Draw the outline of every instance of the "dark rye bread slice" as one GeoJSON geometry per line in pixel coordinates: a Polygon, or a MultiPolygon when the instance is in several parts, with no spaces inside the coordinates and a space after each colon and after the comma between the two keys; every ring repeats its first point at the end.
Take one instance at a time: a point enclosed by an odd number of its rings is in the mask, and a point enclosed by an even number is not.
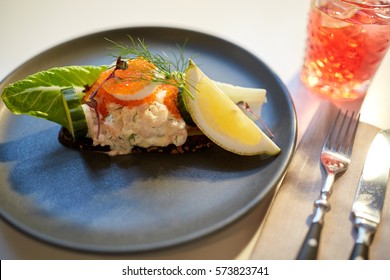
{"type": "MultiPolygon", "coordinates": [[[[144,148],[135,146],[130,153],[163,153],[180,154],[189,152],[193,152],[210,147],[213,143],[208,137],[202,134],[196,134],[194,135],[189,135],[186,142],[181,146],[176,146],[172,144],[165,147],[161,147],[153,146],[148,148],[144,148]]],[[[59,142],[65,146],[70,148],[88,151],[103,152],[109,152],[111,147],[107,146],[94,146],[91,138],[86,137],[74,140],[72,135],[66,128],[62,127],[60,131],[58,136],[59,142]]]]}

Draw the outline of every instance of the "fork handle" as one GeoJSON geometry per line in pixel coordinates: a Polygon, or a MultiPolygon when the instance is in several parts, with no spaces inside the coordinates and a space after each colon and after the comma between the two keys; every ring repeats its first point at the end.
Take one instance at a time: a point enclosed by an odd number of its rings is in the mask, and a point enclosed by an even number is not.
{"type": "Polygon", "coordinates": [[[302,245],[299,253],[296,259],[299,260],[313,260],[317,259],[318,250],[321,232],[322,230],[322,223],[318,222],[313,222],[315,223],[311,223],[310,228],[302,245]]]}

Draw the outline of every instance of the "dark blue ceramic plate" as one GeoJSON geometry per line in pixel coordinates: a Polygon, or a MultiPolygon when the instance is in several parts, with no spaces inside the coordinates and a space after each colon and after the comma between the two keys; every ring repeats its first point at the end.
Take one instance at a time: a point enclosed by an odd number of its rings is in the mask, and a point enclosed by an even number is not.
{"type": "Polygon", "coordinates": [[[19,229],[35,237],[50,243],[75,249],[99,252],[131,252],[155,249],[190,241],[220,229],[239,218],[262,200],[277,184],[283,175],[291,158],[295,146],[297,126],[295,112],[288,92],[278,77],[259,59],[247,51],[227,41],[202,33],[180,29],[153,27],[142,27],[113,30],[90,35],[73,40],[52,48],[28,61],[7,77],[0,86],[0,92],[9,84],[37,71],[63,65],[109,64],[114,60],[108,48],[112,45],[105,38],[120,42],[129,43],[127,36],[143,38],[153,53],[176,49],[187,40],[185,56],[194,58],[203,71],[213,79],[242,86],[267,88],[268,102],[263,108],[262,116],[276,136],[274,140],[282,149],[281,155],[265,160],[255,157],[238,156],[216,147],[193,154],[176,155],[164,154],[148,154],[111,157],[101,154],[76,151],[63,147],[56,138],[60,127],[47,121],[27,116],[14,116],[0,102],[0,214],[7,221],[19,229]]]}

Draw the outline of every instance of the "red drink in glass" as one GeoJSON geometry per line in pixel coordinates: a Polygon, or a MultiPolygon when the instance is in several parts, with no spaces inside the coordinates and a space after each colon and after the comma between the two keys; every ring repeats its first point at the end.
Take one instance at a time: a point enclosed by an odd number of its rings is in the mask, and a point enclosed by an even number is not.
{"type": "Polygon", "coordinates": [[[317,94],[330,99],[339,101],[354,100],[365,96],[368,87],[374,75],[390,45],[390,1],[363,1],[329,0],[313,0],[309,17],[307,49],[301,78],[305,85],[317,94]],[[364,3],[366,4],[356,4],[356,2],[364,3]]]}

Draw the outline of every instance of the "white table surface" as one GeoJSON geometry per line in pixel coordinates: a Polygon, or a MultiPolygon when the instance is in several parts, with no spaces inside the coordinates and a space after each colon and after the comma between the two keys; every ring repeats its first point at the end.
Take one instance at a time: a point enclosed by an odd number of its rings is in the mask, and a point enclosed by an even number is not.
{"type": "MultiPolygon", "coordinates": [[[[208,33],[231,41],[245,48],[256,55],[272,68],[287,86],[292,96],[297,111],[300,139],[319,103],[318,98],[307,94],[300,84],[298,77],[303,59],[306,35],[307,16],[310,4],[310,0],[281,0],[277,1],[253,0],[228,1],[224,0],[171,1],[147,0],[140,1],[124,0],[66,0],[62,1],[48,0],[0,0],[0,81],[21,64],[33,56],[58,44],[93,32],[124,27],[151,26],[179,27],[208,33]]],[[[265,210],[263,206],[259,205],[247,215],[232,225],[202,239],[172,248],[140,254],[118,255],[108,255],[88,254],[64,249],[46,244],[27,236],[0,220],[0,259],[99,259],[114,258],[141,259],[223,259],[248,258],[265,210]]],[[[388,53],[372,83],[361,110],[361,120],[381,128],[390,128],[390,53],[388,53]]]]}

